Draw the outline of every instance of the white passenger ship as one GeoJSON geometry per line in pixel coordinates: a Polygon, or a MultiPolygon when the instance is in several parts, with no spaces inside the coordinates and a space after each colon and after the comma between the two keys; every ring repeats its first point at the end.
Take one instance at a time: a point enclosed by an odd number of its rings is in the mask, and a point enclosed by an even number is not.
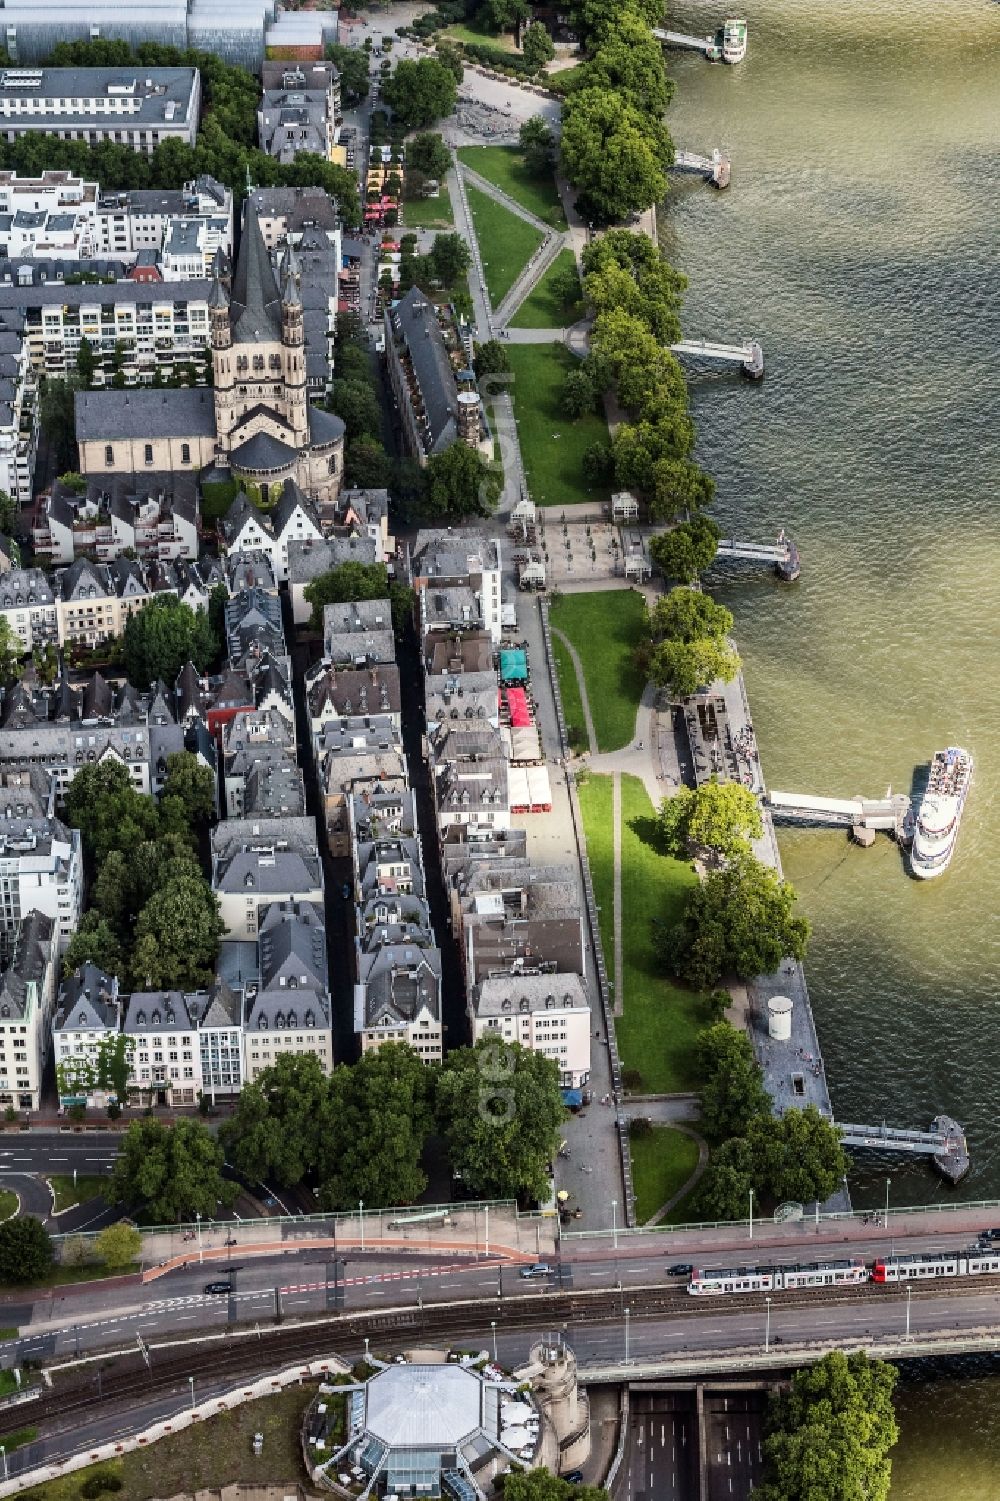
{"type": "Polygon", "coordinates": [[[911,853],[911,864],[914,875],[924,880],[942,874],[947,869],[953,854],[966,798],[972,781],[973,759],[969,752],[959,747],[950,747],[936,753],[932,762],[929,781],[918,810],[911,853]]]}

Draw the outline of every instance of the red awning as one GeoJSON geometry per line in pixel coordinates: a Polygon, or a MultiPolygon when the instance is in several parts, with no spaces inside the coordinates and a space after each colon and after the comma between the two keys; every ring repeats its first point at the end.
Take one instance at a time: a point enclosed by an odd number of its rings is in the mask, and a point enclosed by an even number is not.
{"type": "Polygon", "coordinates": [[[511,688],[506,692],[511,719],[511,725],[516,728],[529,727],[533,724],[525,690],[518,688],[511,688]]]}

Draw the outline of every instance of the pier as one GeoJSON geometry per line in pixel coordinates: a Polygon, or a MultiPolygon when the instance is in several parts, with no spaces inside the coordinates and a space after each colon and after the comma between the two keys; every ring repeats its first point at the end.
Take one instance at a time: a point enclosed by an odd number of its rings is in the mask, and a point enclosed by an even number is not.
{"type": "Polygon", "coordinates": [[[714,35],[700,37],[661,28],[653,27],[652,31],[655,38],[665,45],[688,50],[696,50],[706,56],[718,46],[714,35]]]}
{"type": "Polygon", "coordinates": [[[728,154],[716,147],[710,156],[682,150],[676,150],[672,170],[681,173],[693,174],[701,177],[721,190],[729,187],[731,176],[731,161],[728,154]]]}
{"type": "Polygon", "coordinates": [[[764,378],[764,353],[758,340],[745,339],[737,343],[714,342],[705,340],[686,339],[670,346],[672,353],[698,359],[738,363],[746,377],[755,381],[764,378]]]}
{"type": "Polygon", "coordinates": [[[716,560],[761,562],[772,564],[779,577],[787,582],[793,582],[799,577],[801,570],[801,560],[796,544],[781,531],[774,544],[761,544],[725,539],[718,541],[716,560]]]}
{"type": "Polygon", "coordinates": [[[840,1124],[842,1145],[853,1150],[872,1150],[885,1153],[930,1157],[940,1173],[952,1183],[957,1183],[969,1171],[970,1159],[964,1131],[951,1117],[941,1115],[936,1117],[928,1131],[911,1130],[879,1125],[840,1124]]]}
{"type": "Polygon", "coordinates": [[[815,826],[828,826],[891,832],[897,838],[901,837],[912,810],[911,799],[905,793],[892,794],[890,789],[882,799],[866,799],[859,796],[849,799],[819,797],[806,794],[772,791],[766,795],[766,806],[776,820],[815,826]]]}

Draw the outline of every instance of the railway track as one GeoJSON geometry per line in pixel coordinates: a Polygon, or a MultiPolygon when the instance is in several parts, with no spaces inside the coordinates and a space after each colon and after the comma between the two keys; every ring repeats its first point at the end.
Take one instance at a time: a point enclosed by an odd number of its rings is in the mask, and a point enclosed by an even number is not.
{"type": "MultiPolygon", "coordinates": [[[[264,1370],[333,1355],[336,1348],[378,1339],[386,1349],[403,1348],[416,1336],[421,1341],[467,1337],[481,1340],[492,1312],[502,1318],[505,1330],[543,1327],[561,1329],[621,1321],[626,1302],[633,1320],[669,1316],[690,1323],[710,1308],[712,1315],[765,1308],[764,1294],[693,1298],[683,1288],[658,1285],[475,1300],[454,1304],[411,1305],[352,1314],[330,1314],[318,1320],[258,1329],[257,1337],[243,1331],[228,1342],[226,1336],[146,1344],[142,1350],[50,1368],[51,1390],[32,1403],[0,1411],[0,1437],[23,1426],[29,1415],[32,1426],[121,1399],[166,1392],[190,1378],[251,1375],[258,1379],[264,1370]]],[[[889,1303],[903,1300],[907,1284],[889,1286],[865,1284],[857,1287],[823,1288],[823,1303],[889,1303]]],[[[816,1306],[816,1293],[789,1291],[769,1295],[773,1312],[816,1306]]],[[[979,1277],[949,1287],[955,1295],[1000,1290],[1000,1275],[979,1277]]],[[[941,1282],[914,1287],[911,1296],[918,1302],[940,1292],[941,1282]]]]}

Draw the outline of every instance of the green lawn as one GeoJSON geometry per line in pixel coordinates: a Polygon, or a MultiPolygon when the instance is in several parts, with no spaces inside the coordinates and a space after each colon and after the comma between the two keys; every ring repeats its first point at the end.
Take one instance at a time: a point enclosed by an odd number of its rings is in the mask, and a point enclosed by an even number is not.
{"type": "Polygon", "coordinates": [[[526,167],[520,147],[490,146],[467,146],[459,148],[458,157],[465,164],[498,187],[539,219],[557,229],[565,229],[567,225],[552,173],[534,174],[526,167]]]}
{"type": "Polygon", "coordinates": [[[637,1223],[642,1226],[687,1182],[698,1163],[698,1143],[687,1135],[668,1126],[658,1126],[646,1135],[630,1136],[630,1145],[637,1223]]]}
{"type": "Polygon", "coordinates": [[[576,358],[561,344],[519,345],[511,343],[506,351],[513,371],[512,395],[529,491],[533,502],[543,507],[565,506],[590,501],[600,505],[608,499],[608,487],[590,484],[583,473],[583,455],[595,443],[607,443],[608,432],[605,420],[594,413],[572,421],[561,412],[561,393],[567,371],[578,366],[576,358]]]}
{"type": "Polygon", "coordinates": [[[10,1218],[17,1213],[19,1202],[17,1195],[10,1189],[0,1189],[0,1222],[10,1218]]]}
{"type": "Polygon", "coordinates": [[[47,1180],[52,1188],[55,1201],[55,1213],[60,1213],[67,1209],[89,1201],[102,1195],[107,1188],[110,1180],[107,1176],[78,1174],[75,1184],[72,1175],[49,1174],[47,1180]]]}
{"type": "Polygon", "coordinates": [[[563,711],[570,748],[578,753],[590,750],[579,686],[573,664],[565,647],[557,637],[553,636],[552,645],[560,687],[563,711]]]}
{"type": "MultiPolygon", "coordinates": [[[[630,590],[612,590],[561,595],[550,607],[550,622],[566,634],[576,649],[583,666],[589,703],[600,752],[616,751],[629,743],[635,734],[636,716],[645,680],[632,655],[642,638],[646,609],[641,595],[630,590]]],[[[560,667],[560,687],[566,680],[560,667]]]]}
{"type": "Polygon", "coordinates": [[[613,909],[614,901],[612,813],[612,779],[608,776],[587,775],[578,785],[577,790],[586,839],[588,860],[596,905],[599,909],[598,918],[605,963],[610,978],[614,974],[615,954],[613,909]]]}
{"type": "Polygon", "coordinates": [[[474,20],[468,23],[458,23],[448,26],[441,34],[443,39],[469,44],[473,46],[490,46],[498,51],[514,53],[516,49],[513,35],[509,33],[493,33],[477,25],[474,20]]]}
{"type": "Polygon", "coordinates": [[[404,198],[402,205],[402,229],[428,228],[430,229],[447,228],[454,226],[454,214],[449,192],[446,184],[442,183],[438,196],[429,198],[404,198]]]}
{"type": "MultiPolygon", "coordinates": [[[[702,1025],[701,996],[671,984],[664,976],[653,949],[653,920],[674,921],[696,876],[690,864],[661,855],[652,842],[653,810],[645,790],[638,778],[622,776],[622,897],[624,946],[623,985],[623,1013],[614,1024],[623,1069],[636,1069],[642,1078],[637,1093],[673,1093],[696,1087],[693,1046],[702,1025]]],[[[602,908],[600,923],[609,975],[614,973],[613,918],[613,834],[611,824],[611,778],[595,775],[579,789],[591,872],[597,901],[602,908]]]]}
{"type": "Polygon", "coordinates": [[[561,297],[556,297],[553,287],[556,277],[569,267],[576,271],[575,257],[570,249],[564,248],[529,294],[511,320],[511,327],[563,328],[574,322],[580,313],[579,302],[575,308],[567,308],[561,297]]]}
{"type": "Polygon", "coordinates": [[[466,192],[482,260],[484,274],[490,299],[494,307],[498,306],[542,242],[542,233],[473,186],[467,185],[466,192]]]}

